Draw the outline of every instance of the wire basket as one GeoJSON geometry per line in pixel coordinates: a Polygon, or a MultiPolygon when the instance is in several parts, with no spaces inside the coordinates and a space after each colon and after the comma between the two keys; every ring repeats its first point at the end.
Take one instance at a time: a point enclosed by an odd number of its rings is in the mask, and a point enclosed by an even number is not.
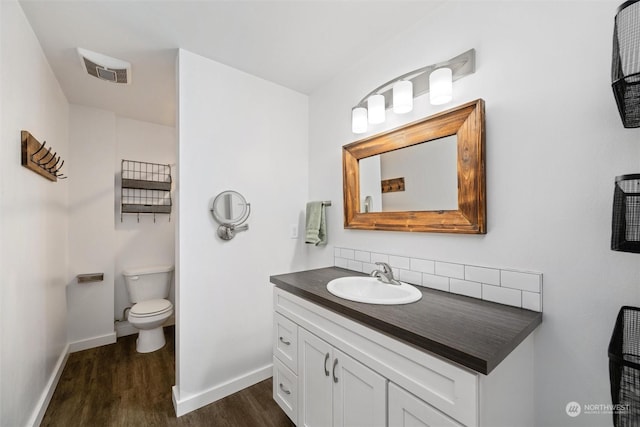
{"type": "Polygon", "coordinates": [[[128,160],[122,160],[122,172],[121,213],[157,213],[170,214],[172,206],[171,195],[170,193],[172,182],[170,165],[128,160]]]}
{"type": "Polygon", "coordinates": [[[640,2],[637,0],[624,2],[619,8],[615,20],[613,43],[612,68],[612,87],[620,115],[625,128],[635,128],[640,127],[640,56],[638,52],[640,48],[640,2]]]}
{"type": "Polygon", "coordinates": [[[640,253],[640,174],[630,174],[616,177],[615,183],[613,209],[611,249],[618,251],[640,253]]]}
{"type": "Polygon", "coordinates": [[[615,427],[640,426],[640,308],[624,306],[619,311],[608,349],[609,361],[610,384],[613,407],[613,421],[615,427]]]}

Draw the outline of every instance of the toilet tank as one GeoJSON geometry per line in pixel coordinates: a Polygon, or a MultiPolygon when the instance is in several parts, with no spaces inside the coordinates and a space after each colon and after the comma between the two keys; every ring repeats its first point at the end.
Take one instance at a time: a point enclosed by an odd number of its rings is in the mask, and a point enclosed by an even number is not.
{"type": "Polygon", "coordinates": [[[130,302],[135,303],[152,299],[168,299],[172,275],[174,268],[173,266],[155,266],[153,267],[127,269],[123,271],[126,286],[129,296],[130,302]]]}

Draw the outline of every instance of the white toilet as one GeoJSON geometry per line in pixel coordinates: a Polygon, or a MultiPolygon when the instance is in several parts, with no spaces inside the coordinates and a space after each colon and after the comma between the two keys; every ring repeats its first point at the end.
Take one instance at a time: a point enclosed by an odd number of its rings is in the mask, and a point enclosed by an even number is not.
{"type": "Polygon", "coordinates": [[[146,353],[155,351],[165,346],[165,339],[162,326],[173,313],[173,305],[168,299],[171,281],[173,266],[157,266],[138,269],[130,269],[123,271],[126,287],[128,291],[130,300],[134,305],[130,310],[127,318],[131,325],[139,330],[136,348],[139,353],[146,353]]]}

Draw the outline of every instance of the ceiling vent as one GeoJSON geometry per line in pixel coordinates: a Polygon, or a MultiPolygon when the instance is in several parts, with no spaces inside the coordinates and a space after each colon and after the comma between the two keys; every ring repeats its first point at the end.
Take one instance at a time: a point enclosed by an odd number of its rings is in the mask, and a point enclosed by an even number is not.
{"type": "Polygon", "coordinates": [[[131,64],[127,62],[98,53],[80,48],[76,48],[80,57],[82,66],[88,74],[95,77],[112,83],[127,84],[131,84],[131,64]]]}

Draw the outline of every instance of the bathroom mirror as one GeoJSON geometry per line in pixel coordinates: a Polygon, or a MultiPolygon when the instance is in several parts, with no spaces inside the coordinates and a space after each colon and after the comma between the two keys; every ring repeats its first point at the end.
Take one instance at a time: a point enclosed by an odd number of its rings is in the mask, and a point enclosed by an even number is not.
{"type": "Polygon", "coordinates": [[[393,130],[343,146],[343,170],[344,220],[345,228],[356,229],[484,234],[486,230],[484,101],[480,99],[393,130]],[[387,157],[393,157],[393,172],[389,175],[383,175],[387,157]]]}
{"type": "Polygon", "coordinates": [[[227,190],[218,194],[214,200],[211,209],[212,216],[220,225],[218,228],[218,236],[225,240],[231,240],[237,231],[243,231],[248,229],[248,224],[242,225],[248,218],[250,214],[250,205],[240,193],[231,190],[227,190]]]}

